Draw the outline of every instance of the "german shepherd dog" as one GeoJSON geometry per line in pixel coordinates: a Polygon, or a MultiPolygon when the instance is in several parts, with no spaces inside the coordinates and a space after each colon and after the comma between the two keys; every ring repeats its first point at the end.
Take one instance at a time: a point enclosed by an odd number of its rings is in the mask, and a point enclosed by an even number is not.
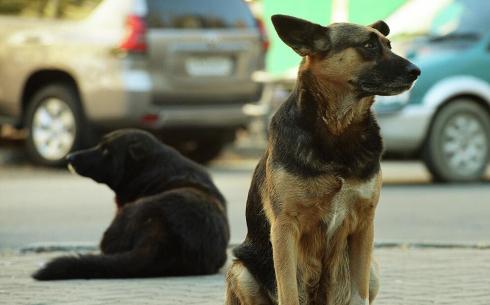
{"type": "Polygon", "coordinates": [[[116,193],[117,213],[112,223],[106,231],[100,244],[101,254],[97,255],[64,256],[56,258],[38,271],[32,276],[38,280],[84,279],[95,278],[123,278],[210,274],[216,273],[226,261],[226,250],[229,239],[229,229],[226,212],[225,200],[208,175],[200,166],[185,158],[173,149],[161,143],[149,133],[137,130],[120,130],[106,135],[96,147],[71,154],[67,157],[69,164],[79,175],[91,178],[110,187],[116,193]]]}
{"type": "Polygon", "coordinates": [[[324,27],[292,16],[274,15],[271,20],[281,40],[303,57],[299,70],[297,83],[293,92],[272,118],[267,149],[255,170],[248,197],[246,212],[248,232],[245,241],[234,250],[235,259],[227,274],[226,304],[265,304],[296,305],[301,304],[364,305],[374,301],[378,288],[377,271],[372,260],[373,236],[373,221],[381,184],[380,162],[382,143],[377,123],[370,109],[376,95],[395,95],[409,89],[420,73],[419,69],[407,60],[393,53],[388,39],[389,27],[381,20],[367,27],[343,22],[324,27]]]}

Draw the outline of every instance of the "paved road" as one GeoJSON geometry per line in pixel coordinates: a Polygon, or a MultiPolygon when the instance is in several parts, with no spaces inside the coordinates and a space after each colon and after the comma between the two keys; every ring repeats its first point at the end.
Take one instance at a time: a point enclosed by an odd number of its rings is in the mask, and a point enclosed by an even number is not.
{"type": "MultiPolygon", "coordinates": [[[[146,304],[170,305],[187,304],[212,305],[224,304],[224,273],[208,276],[147,279],[105,280],[77,280],[53,282],[35,282],[28,276],[44,261],[59,253],[41,254],[30,254],[22,255],[0,254],[0,305],[39,305],[43,304],[56,305],[103,305],[112,304],[123,305],[146,304]]],[[[423,249],[385,248],[376,249],[374,253],[381,266],[381,287],[376,301],[376,305],[490,305],[490,276],[490,250],[462,249],[423,249]]]]}
{"type": "MultiPolygon", "coordinates": [[[[62,170],[39,169],[22,162],[2,162],[0,155],[0,189],[0,305],[71,304],[97,305],[104,304],[223,304],[224,288],[224,273],[211,276],[124,280],[107,280],[44,282],[35,282],[28,276],[44,262],[59,253],[20,253],[15,251],[29,244],[52,242],[56,245],[62,243],[95,245],[115,212],[112,192],[106,187],[62,170]]],[[[390,241],[401,243],[490,243],[490,183],[459,185],[431,185],[427,173],[419,163],[402,163],[384,162],[383,169],[385,182],[376,219],[376,237],[378,241],[390,241]]],[[[375,255],[381,266],[381,288],[376,305],[435,305],[442,304],[465,305],[490,305],[490,250],[471,248],[417,248],[395,247],[375,249],[375,255]]],[[[209,168],[217,184],[223,191],[228,200],[233,243],[241,242],[245,233],[244,207],[247,193],[255,160],[236,160],[228,158],[216,163],[209,168]]]]}
{"type": "MultiPolygon", "coordinates": [[[[0,249],[18,249],[35,242],[77,242],[96,243],[112,218],[115,209],[112,192],[105,186],[97,184],[88,179],[73,175],[64,170],[51,170],[35,168],[28,165],[0,166],[0,249]]],[[[490,184],[436,185],[429,184],[428,174],[419,163],[391,163],[383,163],[385,182],[377,212],[376,225],[376,239],[380,241],[413,242],[476,243],[481,242],[490,243],[490,184]]],[[[210,170],[216,182],[229,201],[229,215],[232,232],[232,243],[239,243],[246,234],[246,228],[244,215],[245,203],[253,168],[257,160],[239,161],[221,161],[212,166],[210,170]]]]}

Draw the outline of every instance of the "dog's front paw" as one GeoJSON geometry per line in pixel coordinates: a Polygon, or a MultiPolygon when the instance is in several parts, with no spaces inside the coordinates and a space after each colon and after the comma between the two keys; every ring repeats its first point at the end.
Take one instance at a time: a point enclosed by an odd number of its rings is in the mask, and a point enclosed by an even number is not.
{"type": "Polygon", "coordinates": [[[350,303],[348,304],[351,305],[369,305],[369,301],[366,299],[367,300],[357,299],[358,300],[351,299],[350,303]]]}
{"type": "Polygon", "coordinates": [[[352,293],[351,299],[349,303],[349,305],[369,305],[369,300],[368,298],[364,299],[356,292],[357,293],[352,293]]]}

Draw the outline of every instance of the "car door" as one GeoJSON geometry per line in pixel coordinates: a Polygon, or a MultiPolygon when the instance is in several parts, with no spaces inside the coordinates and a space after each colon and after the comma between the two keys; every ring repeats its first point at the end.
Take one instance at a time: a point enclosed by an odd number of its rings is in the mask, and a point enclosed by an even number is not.
{"type": "Polygon", "coordinates": [[[20,115],[21,105],[20,101],[23,87],[25,83],[27,75],[38,62],[43,62],[46,58],[46,54],[44,46],[49,43],[50,31],[44,31],[47,27],[51,26],[51,21],[46,18],[54,8],[52,0],[10,0],[8,1],[0,1],[0,79],[3,79],[0,83],[0,116],[7,116],[14,117],[20,115]]]}

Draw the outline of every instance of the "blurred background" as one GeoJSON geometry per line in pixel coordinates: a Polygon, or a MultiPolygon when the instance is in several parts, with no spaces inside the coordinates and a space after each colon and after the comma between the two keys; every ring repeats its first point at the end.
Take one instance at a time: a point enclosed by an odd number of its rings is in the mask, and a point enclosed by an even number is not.
{"type": "Polygon", "coordinates": [[[0,0],[0,249],[18,249],[35,242],[96,242],[114,212],[110,190],[89,180],[70,175],[64,168],[64,157],[71,151],[93,145],[104,133],[120,128],[144,128],[191,158],[207,166],[228,200],[233,243],[241,242],[245,234],[244,208],[252,171],[265,147],[269,119],[293,88],[300,58],[279,40],[269,19],[272,14],[288,14],[322,24],[347,21],[367,25],[383,18],[391,28],[390,38],[395,52],[408,58],[422,69],[422,75],[410,91],[397,96],[377,98],[375,109],[384,139],[386,153],[382,164],[385,182],[377,219],[377,239],[385,241],[464,243],[488,242],[490,206],[489,170],[490,138],[490,2],[475,0],[261,0],[253,1],[231,0],[0,0]]]}

